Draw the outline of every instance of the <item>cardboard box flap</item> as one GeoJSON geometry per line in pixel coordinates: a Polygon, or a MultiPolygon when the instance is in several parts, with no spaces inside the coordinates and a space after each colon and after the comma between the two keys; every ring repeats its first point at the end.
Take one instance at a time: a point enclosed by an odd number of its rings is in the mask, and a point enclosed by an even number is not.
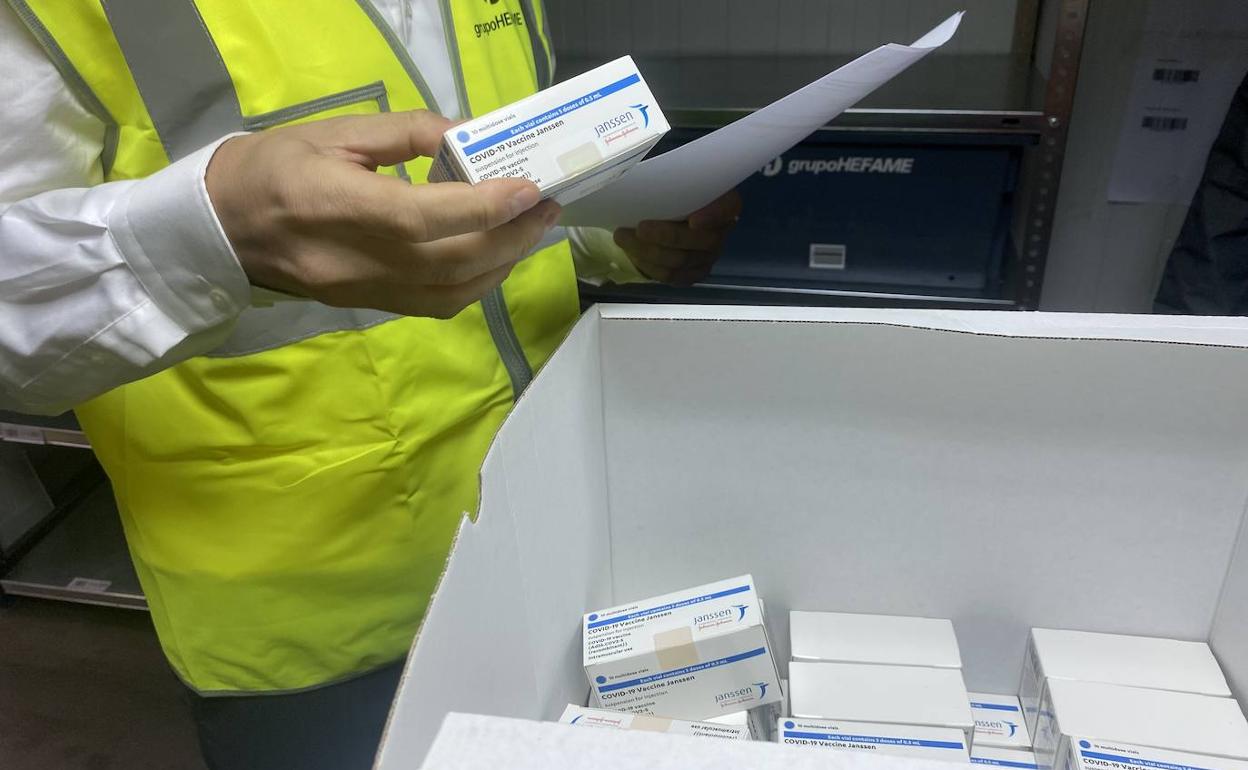
{"type": "Polygon", "coordinates": [[[575,726],[449,713],[422,767],[431,770],[583,770],[590,764],[598,770],[689,770],[693,768],[750,768],[754,770],[944,770],[947,765],[941,761],[865,755],[788,747],[762,742],[708,740],[698,737],[623,730],[586,729],[575,726]]]}

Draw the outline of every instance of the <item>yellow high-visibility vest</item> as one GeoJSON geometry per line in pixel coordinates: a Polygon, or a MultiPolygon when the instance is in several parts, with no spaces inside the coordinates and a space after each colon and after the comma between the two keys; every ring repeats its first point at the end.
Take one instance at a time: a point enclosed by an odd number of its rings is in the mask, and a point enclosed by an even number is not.
{"type": "MultiPolygon", "coordinates": [[[[496,430],[534,370],[544,363],[579,314],[573,263],[565,240],[523,261],[500,290],[448,321],[399,317],[297,302],[247,309],[222,348],[96,398],[76,412],[113,485],[129,545],[164,650],[180,678],[201,693],[292,691],[344,679],[403,658],[425,611],[462,514],[476,509],[479,465],[496,430]]],[[[438,107],[405,49],[369,0],[193,0],[8,0],[88,107],[108,126],[103,161],[106,180],[142,178],[230,130],[255,130],[333,116],[438,107]]],[[[441,0],[462,115],[483,114],[549,84],[554,60],[540,0],[441,0]]],[[[423,183],[430,161],[419,159],[383,171],[423,183]]]]}

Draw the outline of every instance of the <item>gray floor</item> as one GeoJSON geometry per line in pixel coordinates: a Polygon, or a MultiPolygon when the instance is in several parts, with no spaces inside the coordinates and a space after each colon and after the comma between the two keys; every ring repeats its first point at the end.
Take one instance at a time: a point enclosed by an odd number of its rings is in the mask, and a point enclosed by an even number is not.
{"type": "Polygon", "coordinates": [[[203,770],[189,713],[178,682],[165,663],[147,613],[28,599],[15,599],[0,605],[0,769],[53,768],[71,770],[203,770]]]}

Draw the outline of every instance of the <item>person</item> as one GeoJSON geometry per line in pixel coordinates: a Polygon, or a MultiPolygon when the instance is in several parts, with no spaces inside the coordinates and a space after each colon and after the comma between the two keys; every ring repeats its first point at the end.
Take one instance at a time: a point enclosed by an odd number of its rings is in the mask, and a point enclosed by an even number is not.
{"type": "Polygon", "coordinates": [[[1154,303],[1156,313],[1239,316],[1248,315],[1248,77],[1247,73],[1233,96],[1230,107],[1209,154],[1203,175],[1163,274],[1154,303]]]}
{"type": "Polygon", "coordinates": [[[43,414],[73,407],[113,486],[130,550],[164,651],[188,691],[206,762],[215,768],[369,767],[404,658],[438,579],[462,514],[477,509],[477,470],[499,422],[578,316],[577,275],[590,280],[693,282],[708,272],[740,205],[731,194],[680,222],[649,222],[614,232],[558,229],[559,208],[524,180],[502,179],[476,185],[423,183],[439,140],[453,120],[494,110],[550,84],[556,63],[541,0],[314,0],[302,4],[215,0],[10,0],[0,13],[0,407],[43,414]]]}

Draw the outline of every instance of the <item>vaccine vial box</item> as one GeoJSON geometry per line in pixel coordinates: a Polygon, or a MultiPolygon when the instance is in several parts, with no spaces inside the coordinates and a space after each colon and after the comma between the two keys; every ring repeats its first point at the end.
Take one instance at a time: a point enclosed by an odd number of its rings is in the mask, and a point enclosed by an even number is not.
{"type": "Polygon", "coordinates": [[[1070,751],[1070,740],[1116,742],[1237,759],[1248,759],[1248,724],[1237,702],[1229,698],[1082,681],[1050,679],[1039,708],[1040,715],[1033,738],[1037,762],[1042,770],[1053,770],[1070,751]]]}
{"type": "Polygon", "coordinates": [[[794,718],[836,720],[949,728],[961,731],[968,746],[973,742],[974,721],[960,670],[906,666],[895,666],[795,661],[790,664],[789,677],[790,710],[794,718]]]}
{"type": "Polygon", "coordinates": [[[1046,680],[1059,679],[1097,682],[1230,698],[1231,692],[1223,673],[1207,643],[1101,633],[1035,628],[1031,632],[1025,654],[1019,693],[1028,729],[1034,737],[1039,703],[1043,697],[1046,680]]]}
{"type": "Polygon", "coordinates": [[[1224,758],[1145,747],[1122,743],[1097,741],[1072,737],[1069,753],[1061,770],[1248,770],[1248,762],[1224,758]]]}
{"type": "Polygon", "coordinates": [[[1038,770],[1035,754],[1028,749],[1004,748],[978,744],[978,730],[975,745],[971,747],[970,761],[974,764],[990,765],[1017,770],[1038,770]]]}
{"type": "Polygon", "coordinates": [[[1015,696],[972,692],[968,694],[972,713],[975,720],[975,746],[992,746],[1006,748],[1030,748],[1031,744],[1030,735],[1024,720],[1019,698],[1015,696]]]}
{"type": "Polygon", "coordinates": [[[560,723],[580,726],[632,730],[637,730],[723,739],[752,740],[748,726],[675,720],[647,715],[639,715],[568,705],[559,720],[560,723]]]}
{"type": "Polygon", "coordinates": [[[747,575],[691,589],[589,613],[583,617],[583,662],[590,684],[594,705],[607,709],[699,721],[778,702],[783,698],[753,579],[747,575]]]}
{"type": "Polygon", "coordinates": [[[958,762],[969,762],[968,747],[963,732],[957,729],[835,720],[822,720],[781,717],[777,725],[777,742],[785,745],[856,752],[873,752],[877,754],[958,762]]]}
{"type": "Polygon", "coordinates": [[[543,196],[565,205],[609,184],[643,158],[647,151],[671,128],[631,57],[624,56],[504,107],[452,127],[445,134],[428,177],[430,182],[455,181],[474,183],[496,178],[516,177],[529,179],[541,189],[543,196]]]}
{"type": "Polygon", "coordinates": [[[962,665],[957,639],[951,621],[946,619],[830,612],[790,611],[790,626],[792,660],[903,665],[959,669],[962,665]]]}

